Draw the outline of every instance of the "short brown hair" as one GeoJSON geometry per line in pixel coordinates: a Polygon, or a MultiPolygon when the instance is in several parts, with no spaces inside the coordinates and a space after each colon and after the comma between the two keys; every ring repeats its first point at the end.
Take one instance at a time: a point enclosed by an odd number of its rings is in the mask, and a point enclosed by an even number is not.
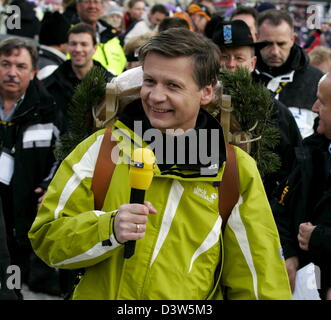
{"type": "Polygon", "coordinates": [[[193,76],[195,81],[200,89],[211,84],[216,83],[220,67],[220,53],[219,49],[211,40],[190,31],[184,28],[173,28],[162,32],[150,38],[146,44],[141,49],[139,55],[140,60],[144,66],[144,61],[148,53],[154,52],[164,56],[173,58],[180,57],[191,57],[193,61],[193,76]]]}
{"type": "Polygon", "coordinates": [[[258,13],[256,9],[252,7],[243,6],[239,6],[232,12],[230,20],[232,20],[235,16],[243,14],[250,15],[254,18],[255,22],[257,22],[258,17],[258,13]]]}
{"type": "Polygon", "coordinates": [[[292,17],[284,10],[273,9],[269,9],[265,11],[264,11],[258,15],[258,19],[257,24],[259,28],[266,20],[267,22],[275,26],[279,26],[284,20],[290,27],[292,31],[294,27],[292,17]]]}
{"type": "Polygon", "coordinates": [[[86,33],[90,34],[93,42],[94,47],[97,43],[96,34],[95,30],[91,25],[84,23],[79,23],[74,26],[70,28],[67,35],[67,39],[69,39],[70,34],[73,34],[86,33]]]}

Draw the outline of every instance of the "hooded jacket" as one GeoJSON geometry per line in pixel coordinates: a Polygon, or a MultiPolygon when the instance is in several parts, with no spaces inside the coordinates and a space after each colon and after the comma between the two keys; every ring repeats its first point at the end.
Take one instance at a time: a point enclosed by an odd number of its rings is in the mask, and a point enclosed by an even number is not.
{"type": "MultiPolygon", "coordinates": [[[[279,77],[283,77],[283,80],[277,81],[280,82],[288,82],[287,83],[278,94],[279,96],[279,100],[288,107],[296,107],[311,110],[312,105],[315,103],[318,83],[323,74],[319,69],[309,65],[309,58],[302,48],[295,43],[290,52],[290,54],[285,64],[279,67],[268,67],[263,61],[260,52],[257,53],[257,64],[254,76],[265,84],[268,85],[273,80],[279,77]],[[293,76],[290,74],[294,72],[293,76]]],[[[276,93],[276,99],[278,93],[269,86],[269,89],[276,93]]]]}
{"type": "MultiPolygon", "coordinates": [[[[128,183],[129,162],[122,161],[116,165],[101,212],[94,209],[94,199],[91,190],[91,180],[104,131],[99,131],[82,142],[64,161],[56,174],[29,234],[32,245],[37,254],[50,266],[68,269],[85,268],[85,272],[73,294],[73,299],[222,299],[225,294],[227,299],[290,299],[290,291],[284,263],[279,253],[280,245],[276,228],[255,163],[250,156],[235,147],[238,162],[240,181],[240,198],[229,219],[223,238],[221,230],[222,220],[218,212],[218,184],[221,180],[226,156],[222,132],[218,122],[205,111],[201,110],[198,119],[196,129],[206,129],[209,133],[218,128],[219,147],[214,166],[204,165],[201,160],[192,165],[186,161],[182,164],[161,164],[162,152],[155,152],[158,164],[154,167],[154,176],[150,189],[146,191],[145,200],[151,201],[158,212],[148,216],[147,230],[144,238],[137,241],[134,257],[123,259],[124,246],[116,241],[113,226],[117,208],[122,204],[129,203],[130,191],[128,183]],[[203,173],[202,168],[206,169],[209,174],[203,173]]],[[[112,132],[124,159],[130,158],[133,147],[148,146],[141,138],[152,140],[147,129],[151,128],[139,104],[134,106],[130,105],[115,123],[112,132]],[[141,130],[142,136],[133,131],[134,120],[142,120],[141,130]]],[[[212,147],[207,141],[207,149],[212,147]]]]}
{"type": "Polygon", "coordinates": [[[307,129],[298,121],[298,117],[300,117],[300,110],[305,109],[310,111],[317,98],[317,91],[318,83],[323,74],[321,71],[314,67],[309,65],[309,58],[302,48],[296,44],[294,44],[290,52],[290,54],[285,64],[279,67],[268,67],[263,61],[260,52],[257,52],[257,65],[253,74],[255,80],[260,81],[266,85],[275,94],[275,98],[279,100],[291,110],[297,121],[301,133],[304,132],[303,137],[311,134],[313,130],[309,131],[313,125],[313,120],[314,116],[310,113],[311,118],[307,129]]]}

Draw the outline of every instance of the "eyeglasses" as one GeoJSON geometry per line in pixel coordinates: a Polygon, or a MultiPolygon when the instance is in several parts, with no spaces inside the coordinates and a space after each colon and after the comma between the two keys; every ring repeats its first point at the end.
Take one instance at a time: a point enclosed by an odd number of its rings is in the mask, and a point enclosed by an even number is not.
{"type": "Polygon", "coordinates": [[[98,6],[102,4],[103,4],[104,0],[81,0],[78,2],[85,4],[83,5],[95,4],[93,5],[98,5],[98,6]]]}

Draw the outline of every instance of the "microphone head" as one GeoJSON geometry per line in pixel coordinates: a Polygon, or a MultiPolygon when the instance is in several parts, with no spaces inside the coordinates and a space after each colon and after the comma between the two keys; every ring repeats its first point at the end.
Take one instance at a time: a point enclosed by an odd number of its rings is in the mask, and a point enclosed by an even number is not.
{"type": "Polygon", "coordinates": [[[150,149],[146,148],[138,148],[134,150],[132,155],[131,164],[129,171],[129,184],[131,188],[142,190],[147,190],[152,182],[153,176],[153,171],[155,164],[155,158],[154,154],[150,149]]]}

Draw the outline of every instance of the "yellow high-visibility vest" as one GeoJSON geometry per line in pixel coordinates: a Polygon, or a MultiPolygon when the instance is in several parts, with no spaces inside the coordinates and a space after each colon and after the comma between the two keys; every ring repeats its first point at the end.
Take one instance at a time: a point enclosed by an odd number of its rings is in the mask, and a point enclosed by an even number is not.
{"type": "Polygon", "coordinates": [[[97,61],[103,65],[108,71],[117,76],[123,72],[126,65],[127,60],[122,47],[118,38],[114,37],[105,43],[98,43],[96,52],[92,58],[97,61]]]}

